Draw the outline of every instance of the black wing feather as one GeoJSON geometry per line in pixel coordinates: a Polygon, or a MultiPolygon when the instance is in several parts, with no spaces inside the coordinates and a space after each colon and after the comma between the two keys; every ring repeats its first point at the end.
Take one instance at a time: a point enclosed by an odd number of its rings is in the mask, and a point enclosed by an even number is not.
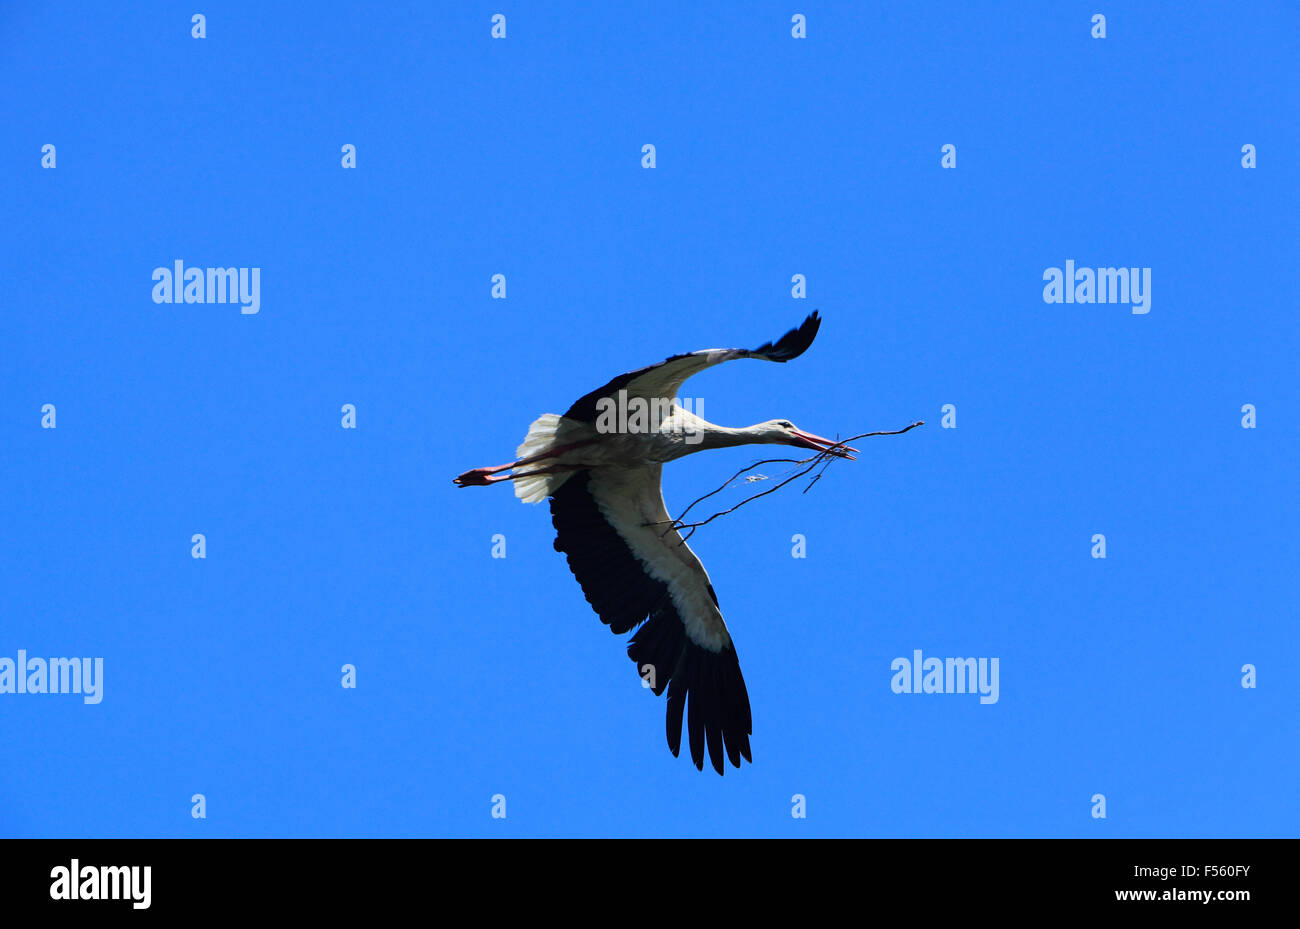
{"type": "MultiPolygon", "coordinates": [[[[814,310],[799,326],[789,331],[776,342],[768,342],[753,350],[736,349],[731,352],[729,357],[736,358],[748,357],[783,363],[798,357],[810,347],[818,332],[821,321],[818,310],[814,310]]],[[[587,394],[574,403],[564,415],[568,418],[584,422],[594,422],[597,417],[597,404],[603,398],[616,396],[619,390],[626,388],[639,377],[661,366],[699,353],[683,353],[668,357],[662,362],[619,375],[606,384],[587,394]]]]}
{"type": "Polygon", "coordinates": [[[653,667],[653,691],[658,697],[667,689],[666,730],[668,745],[674,756],[679,755],[684,709],[693,763],[702,770],[706,743],[713,768],[720,774],[724,772],[723,752],[737,769],[742,757],[752,763],[749,741],[752,730],[750,704],[734,643],[714,653],[692,642],[665,583],[649,576],[630,548],[601,512],[589,489],[590,472],[576,472],[552,496],[550,505],[557,536],[553,547],[567,556],[568,564],[593,609],[614,633],[624,633],[641,624],[628,643],[627,652],[641,674],[646,665],[653,667]]]}
{"type": "Polygon", "coordinates": [[[798,357],[810,347],[816,337],[821,321],[818,311],[814,310],[799,327],[791,330],[774,343],[769,342],[747,353],[752,357],[758,357],[771,361],[783,363],[798,357]]]}

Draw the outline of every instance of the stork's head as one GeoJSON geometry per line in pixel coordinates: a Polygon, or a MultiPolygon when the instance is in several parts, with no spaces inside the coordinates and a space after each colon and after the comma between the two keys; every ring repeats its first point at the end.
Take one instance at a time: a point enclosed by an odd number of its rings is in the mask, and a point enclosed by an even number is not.
{"type": "Polygon", "coordinates": [[[789,421],[784,419],[770,421],[761,425],[765,441],[774,444],[783,444],[820,452],[827,451],[842,457],[851,457],[851,453],[857,453],[857,449],[852,448],[837,441],[825,438],[800,430],[789,421]]]}

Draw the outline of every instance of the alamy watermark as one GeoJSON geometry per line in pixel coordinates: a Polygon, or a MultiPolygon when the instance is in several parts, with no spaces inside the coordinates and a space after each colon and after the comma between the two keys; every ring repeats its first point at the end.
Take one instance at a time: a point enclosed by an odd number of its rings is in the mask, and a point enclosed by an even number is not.
{"type": "Polygon", "coordinates": [[[891,681],[891,688],[895,694],[979,694],[980,704],[996,704],[999,699],[999,658],[924,658],[921,649],[915,649],[911,659],[900,657],[893,660],[890,667],[895,673],[891,681]]]}
{"type": "Polygon", "coordinates": [[[686,444],[698,444],[703,440],[702,399],[628,396],[627,389],[620,389],[616,396],[601,397],[596,402],[597,417],[594,424],[600,434],[647,434],[665,431],[684,435],[686,444]],[[674,415],[674,407],[679,407],[686,415],[674,415]]]}
{"type": "Polygon", "coordinates": [[[50,897],[54,900],[120,900],[131,901],[133,909],[148,909],[151,904],[151,866],[104,866],[82,865],[78,858],[73,858],[68,866],[57,866],[50,871],[51,878],[50,897]]]}
{"type": "Polygon", "coordinates": [[[26,650],[18,649],[16,658],[0,657],[0,695],[15,694],[81,694],[85,704],[99,704],[103,698],[103,658],[28,658],[26,650]]]}
{"type": "Polygon", "coordinates": [[[152,279],[156,283],[151,294],[154,304],[173,303],[239,303],[243,315],[257,314],[260,310],[260,268],[214,268],[184,267],[182,260],[177,259],[172,268],[160,267],[154,269],[152,279]]]}
{"type": "Polygon", "coordinates": [[[1151,268],[1108,267],[1095,269],[1086,267],[1076,269],[1074,260],[1066,260],[1065,268],[1049,267],[1043,273],[1043,280],[1047,282],[1043,290],[1043,301],[1049,304],[1072,303],[1107,303],[1130,304],[1132,314],[1143,315],[1150,312],[1151,296],[1151,268]]]}

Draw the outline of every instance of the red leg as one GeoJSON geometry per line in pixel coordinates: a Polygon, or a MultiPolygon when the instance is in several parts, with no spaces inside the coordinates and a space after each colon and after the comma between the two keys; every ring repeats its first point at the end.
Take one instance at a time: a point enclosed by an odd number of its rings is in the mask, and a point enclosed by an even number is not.
{"type": "MultiPolygon", "coordinates": [[[[513,479],[514,476],[492,477],[502,471],[524,466],[556,456],[574,448],[587,444],[593,440],[589,439],[556,447],[547,452],[498,466],[473,469],[464,473],[453,479],[454,483],[461,487],[474,486],[484,486],[504,480],[513,479]]],[[[545,473],[557,473],[554,471],[533,471],[532,474],[545,473]]]]}

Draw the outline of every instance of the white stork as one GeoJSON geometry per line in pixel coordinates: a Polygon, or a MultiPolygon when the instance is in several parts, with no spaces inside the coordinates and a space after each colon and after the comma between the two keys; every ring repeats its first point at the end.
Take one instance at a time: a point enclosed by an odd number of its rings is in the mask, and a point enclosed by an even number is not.
{"type": "Polygon", "coordinates": [[[733,359],[754,358],[783,363],[799,356],[812,344],[821,322],[815,310],[798,328],[756,349],[714,349],[676,355],[661,363],[623,374],[578,400],[562,417],[546,413],[532,424],[512,463],[467,471],[453,480],[460,487],[485,486],[510,479],[519,498],[532,504],[549,497],[557,551],[563,552],[590,605],[612,632],[622,635],[640,625],[627,646],[628,654],[657,697],[667,688],[667,740],[674,757],[679,754],[684,713],[689,733],[692,760],[701,771],[706,743],[713,768],[723,774],[723,753],[739,769],[741,757],[752,763],[749,739],[752,729],[749,700],[734,645],[706,570],[671,522],[659,487],[663,463],[697,451],[748,444],[781,444],[846,456],[857,449],[797,429],[788,420],[774,420],[743,428],[720,427],[690,413],[675,402],[684,381],[701,370],[733,359]],[[618,401],[621,390],[626,403],[637,397],[653,412],[644,429],[605,432],[597,412],[618,401]]]}

